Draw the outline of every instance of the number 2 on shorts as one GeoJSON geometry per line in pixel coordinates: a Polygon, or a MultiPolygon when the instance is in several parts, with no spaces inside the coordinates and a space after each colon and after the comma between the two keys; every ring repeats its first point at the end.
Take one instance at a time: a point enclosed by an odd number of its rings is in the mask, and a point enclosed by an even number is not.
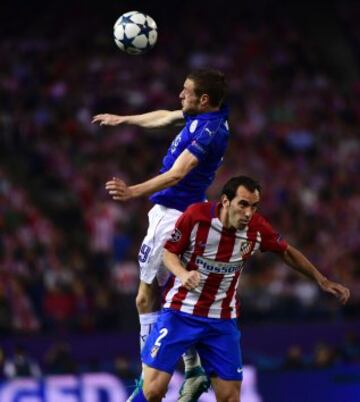
{"type": "Polygon", "coordinates": [[[160,334],[156,340],[154,344],[154,345],[159,347],[161,346],[161,342],[160,341],[168,334],[168,330],[167,328],[163,328],[160,330],[160,334]]]}

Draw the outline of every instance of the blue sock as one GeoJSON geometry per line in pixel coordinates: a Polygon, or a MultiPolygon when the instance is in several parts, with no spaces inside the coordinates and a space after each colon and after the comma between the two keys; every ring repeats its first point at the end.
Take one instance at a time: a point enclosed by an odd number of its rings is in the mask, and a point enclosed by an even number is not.
{"type": "Polygon", "coordinates": [[[143,393],[143,390],[141,389],[139,389],[139,391],[136,395],[134,399],[132,399],[132,402],[148,402],[148,401],[145,397],[143,393]]]}

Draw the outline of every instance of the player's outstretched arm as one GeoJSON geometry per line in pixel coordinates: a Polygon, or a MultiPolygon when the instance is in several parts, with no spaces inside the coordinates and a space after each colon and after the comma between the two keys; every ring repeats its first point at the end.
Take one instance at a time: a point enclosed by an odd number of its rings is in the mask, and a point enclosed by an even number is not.
{"type": "Polygon", "coordinates": [[[155,111],[137,115],[124,116],[112,114],[99,114],[94,116],[91,123],[98,123],[101,125],[117,126],[115,125],[125,124],[134,125],[145,128],[160,128],[179,124],[184,122],[184,118],[182,110],[171,111],[165,110],[158,110],[155,111]]]}
{"type": "Polygon", "coordinates": [[[282,257],[285,263],[297,271],[314,280],[319,286],[323,291],[327,292],[332,294],[338,298],[342,304],[345,304],[348,300],[350,296],[350,292],[349,289],[338,283],[329,280],[322,274],[316,268],[299,250],[289,244],[287,250],[281,254],[282,257]]]}
{"type": "Polygon", "coordinates": [[[174,274],[175,276],[179,278],[182,284],[186,289],[191,290],[195,288],[199,285],[200,281],[200,276],[199,272],[195,271],[189,271],[185,269],[181,262],[180,258],[175,254],[165,249],[164,250],[163,257],[163,261],[168,270],[174,274]]]}
{"type": "Polygon", "coordinates": [[[109,194],[114,200],[121,201],[126,201],[130,199],[148,195],[161,190],[172,186],[178,183],[183,178],[198,164],[198,160],[192,153],[187,150],[184,150],[177,159],[170,170],[149,180],[139,184],[131,186],[127,186],[123,180],[116,178],[112,179],[106,183],[105,187],[109,194]]]}

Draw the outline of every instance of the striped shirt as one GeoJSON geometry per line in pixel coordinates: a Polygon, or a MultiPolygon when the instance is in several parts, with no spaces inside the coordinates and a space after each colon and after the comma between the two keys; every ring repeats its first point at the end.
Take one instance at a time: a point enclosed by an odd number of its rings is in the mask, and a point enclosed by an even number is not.
{"type": "Polygon", "coordinates": [[[167,285],[164,296],[164,307],[203,317],[229,319],[238,317],[238,303],[236,292],[241,272],[246,262],[256,250],[280,252],[286,250],[287,244],[264,218],[256,212],[247,226],[242,230],[228,229],[223,226],[218,216],[220,205],[205,202],[191,205],[179,218],[171,237],[164,246],[167,250],[180,256],[183,264],[188,270],[197,270],[200,274],[200,284],[194,289],[190,291],[183,287],[179,278],[172,276],[167,285]]]}

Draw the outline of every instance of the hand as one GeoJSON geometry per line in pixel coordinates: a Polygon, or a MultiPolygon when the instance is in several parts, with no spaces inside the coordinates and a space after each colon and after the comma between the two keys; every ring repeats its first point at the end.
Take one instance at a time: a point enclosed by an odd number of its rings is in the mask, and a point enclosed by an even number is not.
{"type": "Polygon", "coordinates": [[[120,178],[113,177],[113,179],[105,183],[105,188],[112,197],[113,200],[122,201],[126,201],[132,198],[133,197],[132,193],[130,189],[123,180],[119,179],[120,178]]]}
{"type": "Polygon", "coordinates": [[[191,290],[195,288],[199,285],[200,281],[200,276],[199,272],[193,270],[191,271],[186,271],[180,278],[182,284],[186,289],[191,290]]]}
{"type": "Polygon", "coordinates": [[[330,293],[337,297],[340,301],[344,305],[348,300],[350,296],[350,292],[348,288],[345,287],[338,283],[326,279],[319,283],[320,288],[326,292],[330,293]]]}
{"type": "Polygon", "coordinates": [[[93,115],[92,123],[100,123],[100,127],[102,125],[106,125],[113,126],[121,124],[125,122],[125,116],[121,116],[110,114],[99,114],[94,116],[93,115]]]}

